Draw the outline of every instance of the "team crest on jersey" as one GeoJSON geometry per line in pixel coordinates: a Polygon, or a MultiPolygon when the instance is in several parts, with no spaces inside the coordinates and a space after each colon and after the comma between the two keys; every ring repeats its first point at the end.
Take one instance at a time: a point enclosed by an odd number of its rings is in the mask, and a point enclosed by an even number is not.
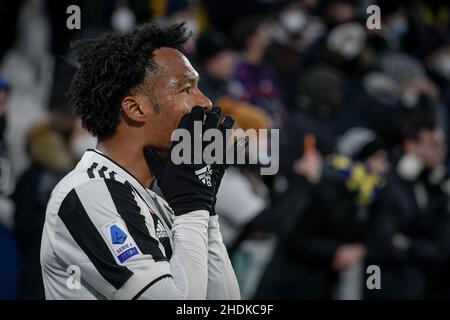
{"type": "Polygon", "coordinates": [[[139,254],[139,252],[133,240],[128,234],[125,227],[121,221],[114,221],[110,223],[103,227],[103,232],[106,237],[107,235],[108,244],[112,250],[116,258],[122,263],[139,254]]]}

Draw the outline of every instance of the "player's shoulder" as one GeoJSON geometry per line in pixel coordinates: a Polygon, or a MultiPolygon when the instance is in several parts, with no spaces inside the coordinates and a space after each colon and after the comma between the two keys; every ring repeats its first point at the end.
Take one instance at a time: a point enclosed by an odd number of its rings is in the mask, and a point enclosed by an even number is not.
{"type": "Polygon", "coordinates": [[[131,194],[131,188],[124,177],[119,173],[110,168],[107,163],[100,157],[90,154],[85,154],[76,167],[61,180],[56,186],[51,194],[47,209],[54,212],[69,195],[75,193],[79,196],[84,195],[84,201],[102,201],[102,197],[110,193],[112,188],[116,192],[127,194],[131,194]]]}

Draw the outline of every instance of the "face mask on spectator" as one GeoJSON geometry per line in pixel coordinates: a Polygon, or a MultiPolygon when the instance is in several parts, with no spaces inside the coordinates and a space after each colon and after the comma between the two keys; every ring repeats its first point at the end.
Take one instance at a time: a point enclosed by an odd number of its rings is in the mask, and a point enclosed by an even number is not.
{"type": "Polygon", "coordinates": [[[399,17],[394,19],[389,23],[389,25],[390,27],[395,34],[399,37],[401,37],[405,35],[409,30],[409,25],[406,19],[404,18],[399,17]]]}
{"type": "Polygon", "coordinates": [[[290,33],[296,33],[301,31],[305,26],[307,21],[307,17],[305,13],[301,10],[289,10],[283,13],[280,18],[282,26],[290,33]]]}
{"type": "Polygon", "coordinates": [[[432,68],[436,73],[448,80],[450,80],[450,54],[448,54],[441,57],[433,63],[432,68]]]}
{"type": "Polygon", "coordinates": [[[422,171],[424,167],[424,164],[422,160],[417,156],[413,154],[404,154],[400,159],[397,166],[397,170],[400,176],[410,181],[416,180],[422,171]]]}
{"type": "Polygon", "coordinates": [[[136,24],[136,18],[132,10],[127,7],[123,7],[116,9],[111,18],[111,24],[113,29],[120,32],[124,32],[123,33],[132,31],[135,28],[136,24]]]}
{"type": "Polygon", "coordinates": [[[340,52],[343,57],[349,60],[353,59],[354,58],[360,54],[362,50],[362,46],[361,45],[358,41],[352,40],[346,40],[342,45],[341,52],[340,52]]]}
{"type": "Polygon", "coordinates": [[[327,45],[330,50],[337,53],[345,59],[348,60],[352,60],[360,54],[364,48],[366,42],[366,38],[363,27],[356,23],[348,23],[346,24],[340,25],[333,29],[330,34],[327,40],[327,45]]]}

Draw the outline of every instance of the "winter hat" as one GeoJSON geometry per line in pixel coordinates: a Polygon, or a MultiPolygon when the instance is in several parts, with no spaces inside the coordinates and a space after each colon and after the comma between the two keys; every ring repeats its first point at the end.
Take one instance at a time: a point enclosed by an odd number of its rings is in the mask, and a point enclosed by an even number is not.
{"type": "Polygon", "coordinates": [[[367,128],[361,127],[356,127],[349,130],[343,135],[338,140],[336,148],[338,153],[346,155],[350,157],[355,158],[360,160],[364,160],[378,151],[386,148],[384,144],[375,132],[367,128]]]}

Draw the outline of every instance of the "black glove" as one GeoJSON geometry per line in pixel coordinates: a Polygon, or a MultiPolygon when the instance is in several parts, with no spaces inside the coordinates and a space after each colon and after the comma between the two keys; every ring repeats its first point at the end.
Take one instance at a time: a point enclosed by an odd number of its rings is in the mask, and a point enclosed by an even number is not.
{"type": "MultiPolygon", "coordinates": [[[[167,201],[174,211],[175,215],[180,215],[199,210],[206,210],[211,213],[213,212],[213,206],[215,202],[215,197],[221,179],[223,175],[222,170],[224,165],[207,165],[206,163],[198,164],[193,164],[194,156],[193,144],[191,142],[190,158],[192,164],[184,164],[175,165],[170,158],[166,165],[151,147],[144,148],[144,155],[148,164],[155,174],[160,188],[164,195],[167,201]]],[[[181,120],[178,129],[185,129],[189,131],[193,143],[194,135],[194,124],[197,120],[203,123],[203,132],[210,129],[219,127],[220,117],[220,108],[215,108],[206,114],[206,118],[204,122],[205,114],[204,109],[200,107],[194,107],[190,114],[186,114],[181,120]]],[[[181,141],[172,143],[171,151],[177,145],[181,141]]],[[[224,120],[225,125],[230,123],[230,120],[224,120]]]]}

